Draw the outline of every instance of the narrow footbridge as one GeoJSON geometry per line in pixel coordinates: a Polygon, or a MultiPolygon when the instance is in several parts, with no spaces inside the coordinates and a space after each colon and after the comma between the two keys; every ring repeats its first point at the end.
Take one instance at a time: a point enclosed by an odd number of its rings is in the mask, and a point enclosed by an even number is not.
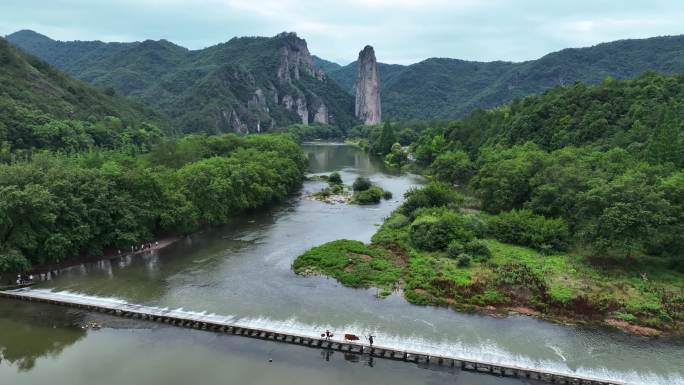
{"type": "Polygon", "coordinates": [[[536,380],[556,384],[581,385],[626,385],[620,381],[604,380],[583,376],[481,361],[456,357],[436,355],[430,353],[385,347],[376,344],[372,347],[359,343],[327,339],[261,328],[249,327],[226,317],[139,305],[104,298],[90,297],[24,288],[22,289],[0,291],[0,298],[47,303],[117,316],[190,328],[300,345],[315,348],[336,350],[357,355],[367,354],[375,357],[428,365],[436,365],[501,376],[536,380]]]}

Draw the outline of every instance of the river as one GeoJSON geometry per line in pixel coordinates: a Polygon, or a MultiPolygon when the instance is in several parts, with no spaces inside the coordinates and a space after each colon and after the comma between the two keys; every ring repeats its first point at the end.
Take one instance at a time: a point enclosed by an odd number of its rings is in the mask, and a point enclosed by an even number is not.
{"type": "MultiPolygon", "coordinates": [[[[625,381],[634,384],[684,384],[684,342],[652,340],[609,330],[559,325],[520,315],[500,319],[484,315],[464,314],[447,309],[409,305],[398,293],[380,300],[375,289],[362,290],[346,288],[329,278],[295,276],[290,267],[294,258],[310,247],[339,238],[368,241],[382,220],[399,205],[404,192],[425,182],[421,176],[388,172],[381,162],[353,147],[333,144],[304,145],[312,174],[338,171],[348,185],[361,174],[394,194],[394,199],[375,206],[331,205],[305,198],[325,185],[321,182],[307,181],[288,201],[272,208],[246,214],[227,225],[190,236],[164,249],[143,255],[81,265],[67,269],[38,288],[123,300],[141,304],[234,316],[246,324],[308,333],[329,329],[336,333],[374,334],[380,344],[457,356],[625,381]]],[[[122,383],[181,384],[192,382],[206,384],[346,384],[362,381],[375,384],[520,384],[526,382],[452,370],[425,369],[412,364],[362,358],[336,353],[329,356],[320,350],[126,320],[45,305],[1,301],[0,306],[0,383],[14,384],[118,384],[122,383]],[[83,330],[78,326],[93,319],[104,326],[101,330],[83,330]]]]}

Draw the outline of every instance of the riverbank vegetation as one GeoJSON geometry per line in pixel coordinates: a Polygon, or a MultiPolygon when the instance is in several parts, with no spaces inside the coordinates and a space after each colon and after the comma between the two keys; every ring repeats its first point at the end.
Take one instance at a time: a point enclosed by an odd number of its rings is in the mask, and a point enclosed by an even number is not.
{"type": "Polygon", "coordinates": [[[47,152],[35,154],[31,159],[0,165],[0,271],[23,271],[35,264],[51,263],[82,255],[99,256],[108,248],[124,249],[162,234],[191,232],[202,226],[223,224],[240,212],[281,200],[300,185],[306,164],[301,149],[291,137],[279,135],[242,136],[228,134],[219,136],[190,136],[177,140],[163,140],[149,152],[135,156],[122,151],[100,150],[74,155],[47,152]]]}
{"type": "Polygon", "coordinates": [[[320,140],[327,141],[342,141],[345,137],[345,131],[337,126],[318,123],[313,123],[308,125],[300,124],[294,124],[280,130],[278,132],[290,134],[299,142],[314,141],[320,140]]]}
{"type": "MultiPolygon", "coordinates": [[[[632,81],[609,80],[593,87],[579,83],[516,101],[508,106],[473,114],[461,120],[423,130],[410,149],[418,165],[435,181],[422,190],[408,192],[404,205],[385,221],[368,247],[390,253],[394,266],[401,268],[400,279],[393,284],[402,287],[405,297],[413,303],[450,305],[459,309],[516,310],[556,319],[597,321],[617,325],[636,325],[681,333],[684,328],[684,177],[684,133],[680,123],[684,114],[684,76],[674,77],[647,74],[632,81]]],[[[309,254],[309,270],[327,274],[309,254]]],[[[365,279],[368,284],[386,287],[387,283],[365,279]]]]}

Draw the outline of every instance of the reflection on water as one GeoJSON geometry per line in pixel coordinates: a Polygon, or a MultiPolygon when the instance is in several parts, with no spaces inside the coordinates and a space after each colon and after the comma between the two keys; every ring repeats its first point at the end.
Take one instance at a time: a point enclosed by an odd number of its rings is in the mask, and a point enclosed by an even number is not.
{"type": "MultiPolygon", "coordinates": [[[[378,172],[389,174],[399,175],[398,171],[389,169],[384,164],[381,158],[377,157],[370,157],[365,153],[353,147],[342,145],[331,145],[327,144],[317,145],[313,144],[306,147],[306,153],[309,164],[309,171],[313,173],[326,173],[343,169],[348,168],[354,169],[364,176],[371,175],[378,172]]],[[[350,184],[352,181],[344,181],[350,184]]]]}
{"type": "Polygon", "coordinates": [[[19,371],[25,371],[33,369],[38,358],[46,356],[57,356],[67,347],[84,337],[86,333],[77,325],[81,319],[80,315],[67,309],[43,305],[34,305],[22,302],[2,300],[0,304],[0,362],[8,363],[17,367],[19,371]]]}
{"type": "MultiPolygon", "coordinates": [[[[337,333],[373,334],[385,345],[504,363],[625,380],[633,383],[684,384],[684,348],[678,342],[645,340],[615,332],[557,325],[521,316],[498,319],[482,315],[458,313],[447,309],[409,305],[398,292],[385,299],[377,299],[374,289],[360,290],[343,287],[334,280],[323,277],[298,277],[290,270],[293,259],[307,249],[325,242],[342,238],[368,241],[382,220],[397,207],[404,192],[425,181],[414,175],[388,173],[379,159],[371,158],[353,147],[314,145],[305,147],[312,174],[339,171],[345,183],[350,185],[359,174],[368,177],[383,188],[392,192],[395,198],[375,206],[331,205],[307,199],[306,194],[322,189],[326,183],[307,180],[300,192],[284,203],[270,209],[246,213],[225,226],[188,237],[167,248],[139,257],[117,259],[75,267],[64,271],[41,287],[105,297],[116,297],[135,303],[233,316],[255,327],[278,328],[304,334],[330,329],[337,333]]],[[[330,362],[350,362],[342,354],[327,356],[330,362]]],[[[363,358],[356,366],[380,365],[379,361],[366,363],[363,358]]],[[[83,342],[75,345],[73,349],[90,344],[90,335],[83,342]]],[[[185,336],[188,331],[178,331],[178,336],[185,336]]],[[[23,323],[12,316],[14,323],[23,323]]]]}
{"type": "Polygon", "coordinates": [[[355,357],[339,352],[180,328],[129,320],[120,327],[112,327],[118,320],[99,314],[87,314],[107,327],[98,331],[85,332],[71,326],[72,322],[86,316],[49,305],[3,301],[0,316],[0,347],[4,357],[0,364],[0,383],[15,385],[119,385],[123,384],[174,385],[200,384],[205,385],[246,384],[307,385],[345,385],[356,383],[403,385],[441,385],[447,383],[457,385],[517,385],[528,382],[463,372],[449,368],[433,368],[424,371],[416,365],[362,356],[355,357]],[[6,337],[8,331],[14,332],[18,326],[24,328],[10,341],[6,337]],[[12,319],[8,324],[6,311],[12,311],[12,319]]]}

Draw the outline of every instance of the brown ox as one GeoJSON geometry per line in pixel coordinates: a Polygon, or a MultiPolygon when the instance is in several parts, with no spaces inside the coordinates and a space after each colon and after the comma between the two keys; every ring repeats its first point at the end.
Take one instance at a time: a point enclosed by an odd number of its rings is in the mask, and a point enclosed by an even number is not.
{"type": "Polygon", "coordinates": [[[345,340],[351,341],[355,341],[359,340],[359,337],[353,334],[345,334],[344,336],[345,340]]]}

